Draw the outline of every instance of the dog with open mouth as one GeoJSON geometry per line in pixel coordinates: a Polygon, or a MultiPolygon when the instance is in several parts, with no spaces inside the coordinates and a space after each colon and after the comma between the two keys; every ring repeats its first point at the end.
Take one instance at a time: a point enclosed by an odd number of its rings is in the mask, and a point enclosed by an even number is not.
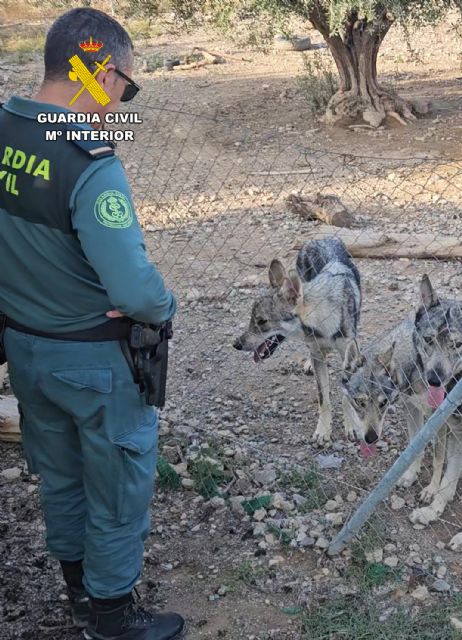
{"type": "MultiPolygon", "coordinates": [[[[297,255],[296,269],[288,272],[278,258],[272,261],[269,270],[269,288],[259,294],[253,305],[248,329],[232,344],[236,349],[252,352],[256,364],[270,357],[285,340],[296,338],[303,340],[309,348],[311,363],[318,388],[319,418],[312,440],[319,445],[329,444],[331,438],[332,420],[328,370],[326,360],[327,353],[337,350],[343,361],[347,343],[356,337],[361,303],[360,275],[342,241],[334,237],[319,240],[307,241],[297,255]]],[[[343,405],[345,430],[350,440],[355,437],[354,415],[348,400],[344,396],[343,405]]]]}
{"type": "MultiPolygon", "coordinates": [[[[425,389],[422,395],[424,401],[431,411],[441,405],[447,395],[462,377],[462,301],[439,298],[434,290],[428,276],[424,276],[421,285],[422,303],[416,314],[414,336],[416,349],[423,364],[425,389]]],[[[462,470],[462,406],[458,406],[444,427],[440,430],[439,439],[444,445],[438,464],[442,469],[446,461],[446,468],[438,486],[433,487],[432,501],[429,506],[415,509],[410,516],[412,522],[426,525],[440,517],[449,502],[453,500],[462,470]]],[[[454,550],[462,548],[462,533],[458,533],[450,542],[448,546],[454,550]]]]}

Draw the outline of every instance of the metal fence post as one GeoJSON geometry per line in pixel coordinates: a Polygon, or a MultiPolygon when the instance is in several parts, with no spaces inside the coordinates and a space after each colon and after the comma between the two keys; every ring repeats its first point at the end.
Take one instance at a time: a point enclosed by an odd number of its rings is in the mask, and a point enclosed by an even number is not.
{"type": "Polygon", "coordinates": [[[386,498],[395,484],[412,463],[418,455],[422,453],[427,445],[437,434],[439,430],[445,423],[454,411],[462,402],[462,380],[460,380],[441,405],[431,416],[387,472],[377,486],[366,498],[357,510],[330,544],[327,550],[328,555],[332,556],[341,552],[349,541],[356,535],[375,510],[378,504],[386,498]]]}

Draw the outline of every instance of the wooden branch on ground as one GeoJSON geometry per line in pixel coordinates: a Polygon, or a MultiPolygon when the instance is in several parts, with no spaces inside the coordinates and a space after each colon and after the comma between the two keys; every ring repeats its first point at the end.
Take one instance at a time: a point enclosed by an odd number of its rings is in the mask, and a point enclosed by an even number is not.
{"type": "Polygon", "coordinates": [[[19,442],[21,439],[21,435],[19,425],[19,415],[17,405],[17,399],[13,396],[0,396],[0,441],[15,442],[19,442]]]}
{"type": "MultiPolygon", "coordinates": [[[[440,259],[445,260],[462,259],[462,237],[448,236],[435,237],[431,234],[416,234],[375,232],[370,230],[348,229],[324,225],[306,233],[305,239],[310,240],[335,236],[343,241],[351,255],[358,258],[390,259],[397,258],[428,259],[440,259]]],[[[293,249],[300,250],[300,244],[293,249]]]]}
{"type": "Polygon", "coordinates": [[[334,226],[339,227],[351,227],[355,221],[353,216],[346,208],[338,197],[333,195],[325,195],[318,193],[314,200],[295,194],[291,194],[287,199],[287,203],[290,210],[306,220],[313,220],[317,219],[334,226]]]}
{"type": "Polygon", "coordinates": [[[212,52],[202,47],[194,47],[194,50],[200,51],[204,54],[208,54],[210,56],[217,58],[229,59],[230,60],[237,61],[252,62],[252,60],[250,59],[245,58],[231,55],[223,53],[218,53],[212,52]]]}

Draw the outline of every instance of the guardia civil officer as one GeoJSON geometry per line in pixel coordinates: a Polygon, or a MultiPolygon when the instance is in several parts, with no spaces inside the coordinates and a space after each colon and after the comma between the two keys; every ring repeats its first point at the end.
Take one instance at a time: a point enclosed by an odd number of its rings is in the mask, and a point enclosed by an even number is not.
{"type": "Polygon", "coordinates": [[[184,621],[177,613],[150,614],[136,605],[131,594],[142,570],[143,542],[149,530],[148,508],[152,495],[156,464],[157,416],[135,384],[119,342],[127,337],[128,319],[159,325],[174,315],[176,303],[158,271],[148,260],[123,167],[108,143],[67,141],[65,131],[52,142],[45,140],[46,130],[57,128],[37,122],[37,114],[80,112],[100,115],[117,110],[120,102],[132,99],[139,88],[131,79],[134,47],[126,31],[110,16],[87,7],[69,11],[55,21],[46,38],[44,82],[34,99],[12,96],[0,110],[0,310],[8,317],[4,340],[12,387],[19,402],[24,450],[30,471],[41,475],[41,496],[46,524],[48,550],[61,562],[75,624],[82,627],[85,639],[164,640],[183,637],[184,621]],[[69,109],[69,102],[83,84],[70,76],[70,58],[76,54],[92,74],[107,54],[112,55],[107,66],[94,77],[111,101],[103,108],[86,89],[69,109]],[[79,43],[91,40],[103,42],[104,50],[87,53],[79,48],[79,43]]]}

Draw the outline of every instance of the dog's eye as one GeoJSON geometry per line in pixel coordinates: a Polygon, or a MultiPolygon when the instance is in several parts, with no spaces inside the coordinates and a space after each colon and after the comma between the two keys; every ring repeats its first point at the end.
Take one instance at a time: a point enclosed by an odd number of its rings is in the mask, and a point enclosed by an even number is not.
{"type": "Polygon", "coordinates": [[[454,344],[455,349],[459,349],[462,348],[462,340],[455,340],[453,344],[454,344]]]}
{"type": "Polygon", "coordinates": [[[379,408],[381,408],[381,409],[385,407],[386,406],[388,401],[386,399],[382,400],[379,404],[379,408]]]}
{"type": "Polygon", "coordinates": [[[423,338],[426,344],[431,345],[433,342],[433,336],[424,336],[423,338]]]}
{"type": "Polygon", "coordinates": [[[357,398],[356,401],[357,405],[361,407],[361,408],[365,408],[366,404],[366,400],[363,398],[357,398]]]}
{"type": "Polygon", "coordinates": [[[266,320],[264,319],[258,319],[257,321],[257,325],[260,327],[262,327],[266,325],[266,320]]]}

